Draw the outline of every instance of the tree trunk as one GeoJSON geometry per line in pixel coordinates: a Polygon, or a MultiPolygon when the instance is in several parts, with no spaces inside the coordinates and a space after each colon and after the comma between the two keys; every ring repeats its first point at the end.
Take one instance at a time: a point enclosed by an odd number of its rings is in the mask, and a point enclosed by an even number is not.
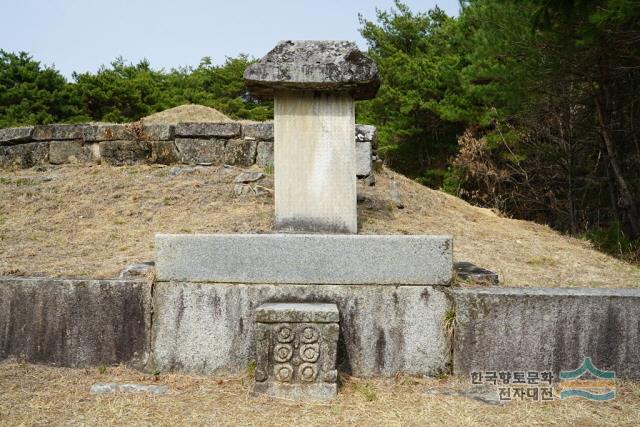
{"type": "Polygon", "coordinates": [[[617,152],[615,142],[609,128],[609,123],[608,116],[605,112],[605,108],[602,94],[595,97],[595,104],[600,134],[607,153],[611,168],[618,192],[618,207],[625,213],[629,223],[630,237],[634,239],[640,239],[640,218],[636,203],[624,177],[617,156],[617,152]]]}

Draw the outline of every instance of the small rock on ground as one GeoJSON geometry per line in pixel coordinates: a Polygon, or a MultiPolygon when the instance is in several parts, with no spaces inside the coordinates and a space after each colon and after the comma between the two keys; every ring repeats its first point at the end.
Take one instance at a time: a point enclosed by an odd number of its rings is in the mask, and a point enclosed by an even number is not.
{"type": "Polygon", "coordinates": [[[131,264],[125,267],[121,272],[119,276],[120,279],[126,278],[135,277],[145,276],[151,268],[155,266],[155,261],[147,261],[141,263],[131,264]]]}
{"type": "Polygon", "coordinates": [[[464,397],[488,404],[493,405],[502,405],[508,402],[507,401],[501,400],[498,388],[490,385],[484,385],[482,386],[477,386],[464,390],[459,390],[451,388],[446,388],[438,387],[428,388],[425,390],[425,394],[434,395],[440,395],[464,397]]]}
{"type": "Polygon", "coordinates": [[[91,394],[109,394],[118,392],[127,393],[146,393],[159,395],[160,394],[164,394],[168,391],[168,387],[164,385],[127,384],[107,383],[96,383],[91,386],[90,391],[91,394]]]}
{"type": "Polygon", "coordinates": [[[265,177],[264,173],[258,172],[252,172],[247,171],[240,173],[234,180],[235,183],[248,183],[257,181],[265,177]]]}

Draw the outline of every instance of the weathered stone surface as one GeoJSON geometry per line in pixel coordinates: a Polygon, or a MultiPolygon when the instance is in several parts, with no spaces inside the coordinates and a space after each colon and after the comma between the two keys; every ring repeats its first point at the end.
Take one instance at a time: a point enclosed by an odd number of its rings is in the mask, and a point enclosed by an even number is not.
{"type": "Polygon", "coordinates": [[[176,138],[175,142],[178,152],[179,157],[181,162],[187,164],[213,164],[218,165],[223,164],[225,155],[225,145],[226,141],[222,139],[205,139],[183,138],[176,138]]]}
{"type": "Polygon", "coordinates": [[[207,234],[195,235],[157,234],[156,239],[156,278],[163,281],[173,280],[233,283],[367,284],[430,285],[448,285],[452,276],[452,238],[448,236],[404,235],[332,235],[310,234],[207,234]]]}
{"type": "Polygon", "coordinates": [[[267,323],[284,323],[288,322],[303,323],[339,323],[339,313],[336,304],[318,303],[268,303],[262,305],[256,309],[256,322],[267,323]]]}
{"type": "Polygon", "coordinates": [[[474,371],[552,371],[557,380],[560,370],[572,370],[578,368],[586,357],[591,357],[596,368],[615,371],[618,378],[640,378],[640,289],[498,288],[455,288],[453,294],[455,303],[456,325],[454,353],[454,368],[457,375],[468,375],[474,371]]]}
{"type": "Polygon", "coordinates": [[[296,400],[329,400],[335,398],[337,390],[337,373],[336,366],[337,344],[339,336],[339,314],[336,304],[318,303],[271,303],[259,306],[256,310],[255,334],[256,338],[256,363],[254,393],[296,400]]]}
{"type": "Polygon", "coordinates": [[[370,141],[356,141],[356,176],[360,178],[368,176],[372,173],[372,149],[370,141]]]}
{"type": "Polygon", "coordinates": [[[207,138],[231,138],[240,136],[241,127],[240,123],[234,122],[206,123],[178,123],[175,128],[175,133],[176,137],[207,138]]]}
{"type": "Polygon", "coordinates": [[[275,103],[275,141],[274,164],[277,169],[274,175],[275,205],[275,226],[277,230],[300,232],[357,233],[356,178],[354,131],[354,110],[353,101],[350,97],[330,94],[314,95],[309,93],[295,94],[290,92],[286,94],[278,93],[275,103]]]}
{"type": "Polygon", "coordinates": [[[90,391],[91,394],[109,394],[116,393],[149,394],[153,394],[158,395],[167,393],[168,389],[167,385],[128,384],[106,383],[96,383],[91,386],[90,391]]]}
{"type": "Polygon", "coordinates": [[[122,124],[99,123],[101,124],[88,124],[83,127],[83,137],[86,142],[95,142],[117,140],[135,140],[135,134],[131,128],[132,127],[122,124]]]}
{"type": "Polygon", "coordinates": [[[249,166],[255,163],[256,156],[257,142],[252,140],[238,139],[233,139],[226,142],[225,148],[224,161],[225,164],[242,166],[249,166]]]}
{"type": "Polygon", "coordinates": [[[356,141],[365,141],[376,142],[376,135],[377,131],[375,126],[371,125],[356,124],[355,129],[356,141]]]}
{"type": "Polygon", "coordinates": [[[146,361],[148,350],[148,329],[150,322],[150,285],[143,282],[115,280],[79,280],[36,278],[0,278],[0,359],[13,358],[30,362],[49,363],[65,366],[83,366],[119,363],[129,363],[140,368],[146,361]]]}
{"type": "Polygon", "coordinates": [[[49,144],[49,162],[52,164],[57,164],[81,162],[91,161],[91,155],[90,151],[85,149],[83,140],[63,140],[61,141],[51,141],[49,144]]]}
{"type": "Polygon", "coordinates": [[[261,167],[273,168],[274,164],[274,141],[259,141],[257,147],[256,164],[261,167]]]}
{"type": "Polygon", "coordinates": [[[147,141],[121,140],[103,141],[99,142],[100,154],[100,158],[103,163],[114,166],[131,165],[145,163],[150,161],[152,152],[151,144],[147,141]]]}
{"type": "Polygon", "coordinates": [[[84,124],[51,124],[49,125],[41,125],[35,126],[33,133],[32,138],[37,141],[66,140],[83,139],[83,130],[85,126],[84,124]]]}
{"type": "Polygon", "coordinates": [[[264,178],[265,176],[264,174],[260,172],[250,171],[245,171],[237,175],[235,179],[234,177],[234,182],[237,183],[249,183],[257,181],[264,178]]]}
{"type": "Polygon", "coordinates": [[[27,127],[4,128],[0,130],[0,145],[10,145],[16,143],[27,142],[31,140],[34,129],[33,126],[25,126],[27,127]]]}
{"type": "Polygon", "coordinates": [[[168,165],[178,163],[180,162],[180,157],[174,141],[151,141],[151,163],[163,164],[168,165]]]}
{"type": "Polygon", "coordinates": [[[454,270],[458,278],[467,281],[482,285],[486,285],[497,286],[499,283],[499,279],[498,274],[489,270],[477,266],[469,262],[456,262],[454,265],[454,270]]]}
{"type": "Polygon", "coordinates": [[[243,138],[251,138],[259,140],[268,141],[273,141],[274,137],[273,122],[266,122],[262,123],[258,123],[242,124],[242,134],[243,138]]]}
{"type": "Polygon", "coordinates": [[[162,371],[179,371],[220,375],[245,372],[247,366],[255,357],[255,308],[262,304],[272,302],[332,303],[337,305],[340,313],[340,331],[337,357],[339,370],[360,377],[406,375],[436,375],[446,370],[449,362],[449,352],[442,324],[450,304],[446,295],[439,287],[413,286],[288,285],[284,284],[264,285],[158,282],[154,287],[153,349],[157,368],[162,371]]]}
{"type": "Polygon", "coordinates": [[[47,160],[49,152],[49,142],[33,142],[31,143],[20,144],[8,146],[0,146],[0,167],[8,168],[12,167],[21,168],[28,168],[47,160]]]}
{"type": "Polygon", "coordinates": [[[247,87],[252,95],[259,98],[273,98],[275,91],[287,90],[328,91],[332,92],[341,91],[349,93],[354,99],[369,99],[375,96],[380,85],[380,78],[375,62],[363,54],[352,41],[292,41],[288,40],[281,42],[257,63],[251,65],[245,70],[244,77],[247,87]]]}
{"type": "Polygon", "coordinates": [[[143,132],[146,137],[150,140],[158,141],[162,141],[173,140],[175,136],[175,125],[159,123],[157,124],[143,124],[143,132]]]}

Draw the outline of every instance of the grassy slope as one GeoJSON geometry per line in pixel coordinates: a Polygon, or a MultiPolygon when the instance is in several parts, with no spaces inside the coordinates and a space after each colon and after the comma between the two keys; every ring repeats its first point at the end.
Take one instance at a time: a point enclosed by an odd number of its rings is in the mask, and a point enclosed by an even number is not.
{"type": "MultiPolygon", "coordinates": [[[[273,199],[270,195],[237,197],[233,193],[233,179],[240,169],[217,167],[171,167],[143,166],[121,167],[67,165],[59,167],[48,166],[46,170],[0,171],[0,275],[44,275],[70,277],[114,277],[126,264],[153,259],[153,237],[155,233],[245,233],[271,230],[273,217],[273,199]]],[[[360,229],[363,234],[453,234],[455,259],[469,261],[498,272],[506,286],[578,286],[629,287],[640,286],[640,269],[593,250],[587,242],[563,236],[545,226],[503,217],[489,210],[474,207],[455,197],[423,187],[399,175],[394,175],[406,209],[397,209],[390,200],[388,190],[393,174],[387,171],[377,175],[376,187],[358,187],[367,197],[359,206],[360,229]]],[[[261,184],[271,188],[271,178],[261,184]]]]}

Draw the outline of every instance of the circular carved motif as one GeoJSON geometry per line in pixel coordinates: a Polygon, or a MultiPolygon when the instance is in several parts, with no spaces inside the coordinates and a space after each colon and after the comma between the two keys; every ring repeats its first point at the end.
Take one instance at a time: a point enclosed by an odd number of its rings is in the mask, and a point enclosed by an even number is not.
{"type": "Polygon", "coordinates": [[[311,327],[305,327],[301,334],[300,340],[304,343],[312,343],[317,342],[319,337],[319,333],[315,328],[311,327]]]}
{"type": "Polygon", "coordinates": [[[292,356],[293,351],[292,347],[288,344],[277,344],[274,349],[274,353],[273,357],[276,362],[285,362],[290,360],[292,356]]]}
{"type": "Polygon", "coordinates": [[[301,346],[300,351],[300,356],[303,361],[308,362],[314,362],[318,360],[319,354],[319,348],[318,344],[306,344],[301,346]]]}
{"type": "Polygon", "coordinates": [[[277,330],[276,335],[278,342],[281,342],[286,343],[291,342],[294,338],[295,335],[292,329],[288,326],[282,326],[277,330]]]}
{"type": "Polygon", "coordinates": [[[316,378],[318,373],[317,368],[314,364],[306,363],[299,366],[299,376],[301,381],[308,382],[313,382],[316,378]]]}
{"type": "Polygon", "coordinates": [[[278,381],[283,382],[290,382],[292,377],[293,371],[291,367],[287,365],[279,365],[275,367],[275,376],[278,381]]]}

